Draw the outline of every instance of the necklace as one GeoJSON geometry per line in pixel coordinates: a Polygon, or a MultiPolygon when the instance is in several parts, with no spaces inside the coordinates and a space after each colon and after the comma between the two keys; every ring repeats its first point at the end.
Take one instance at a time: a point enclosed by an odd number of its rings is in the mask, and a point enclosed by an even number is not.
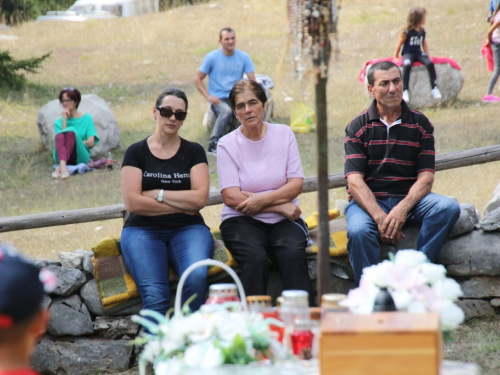
{"type": "Polygon", "coordinates": [[[174,150],[177,151],[178,147],[178,146],[180,143],[180,138],[177,138],[178,141],[177,141],[173,144],[167,148],[166,148],[160,143],[158,143],[160,147],[160,151],[162,154],[162,156],[166,157],[171,156],[174,152],[175,154],[174,150]]]}

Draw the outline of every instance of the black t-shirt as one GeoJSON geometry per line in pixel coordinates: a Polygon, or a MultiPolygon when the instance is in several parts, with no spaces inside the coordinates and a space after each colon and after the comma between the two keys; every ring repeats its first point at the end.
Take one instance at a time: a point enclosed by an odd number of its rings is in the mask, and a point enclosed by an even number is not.
{"type": "Polygon", "coordinates": [[[415,29],[405,30],[406,39],[404,43],[402,51],[402,55],[409,53],[420,53],[422,52],[421,48],[426,35],[424,28],[420,28],[418,32],[415,29]]]}
{"type": "MultiPolygon", "coordinates": [[[[190,176],[190,171],[192,167],[200,163],[208,163],[204,149],[197,143],[188,141],[182,138],[179,149],[174,156],[166,160],[158,158],[151,153],[146,139],[133,144],[126,150],[123,161],[122,166],[130,166],[138,168],[142,171],[142,190],[145,191],[156,189],[160,189],[178,191],[191,189],[190,176]]],[[[131,226],[146,226],[170,228],[178,228],[186,225],[199,224],[205,224],[200,212],[195,215],[191,215],[180,213],[155,216],[144,216],[131,213],[125,222],[124,227],[131,226]]]]}

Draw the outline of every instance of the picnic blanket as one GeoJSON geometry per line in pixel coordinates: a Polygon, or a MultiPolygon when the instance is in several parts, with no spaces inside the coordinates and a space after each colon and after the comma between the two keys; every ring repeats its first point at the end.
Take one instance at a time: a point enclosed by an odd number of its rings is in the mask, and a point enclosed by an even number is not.
{"type": "MultiPolygon", "coordinates": [[[[93,248],[94,256],[92,260],[94,267],[94,276],[97,285],[99,297],[105,313],[110,314],[120,311],[141,301],[137,287],[125,265],[121,252],[120,242],[119,238],[106,237],[93,248]]],[[[348,263],[347,254],[347,236],[345,219],[333,220],[340,217],[339,209],[329,210],[330,251],[330,261],[344,267],[348,263]]],[[[214,254],[212,259],[220,261],[233,268],[237,268],[238,264],[223,242],[219,230],[211,230],[214,240],[214,254]]],[[[314,213],[305,219],[309,227],[312,244],[306,248],[306,258],[311,259],[315,258],[318,251],[318,213],[314,213]]],[[[208,273],[209,282],[215,282],[223,270],[219,267],[209,266],[208,273]]],[[[174,288],[179,278],[175,270],[169,267],[169,281],[174,288]]]]}
{"type": "MultiPolygon", "coordinates": [[[[394,62],[397,66],[402,67],[402,58],[398,59],[399,60],[394,60],[392,56],[387,58],[374,59],[365,63],[361,70],[358,78],[360,82],[364,83],[365,76],[367,72],[367,66],[383,61],[390,61],[394,62]]],[[[454,68],[461,71],[461,68],[456,61],[450,58],[440,57],[433,57],[429,56],[434,64],[444,64],[448,63],[454,68]]],[[[411,66],[419,66],[423,64],[419,62],[414,62],[411,66]]]]}

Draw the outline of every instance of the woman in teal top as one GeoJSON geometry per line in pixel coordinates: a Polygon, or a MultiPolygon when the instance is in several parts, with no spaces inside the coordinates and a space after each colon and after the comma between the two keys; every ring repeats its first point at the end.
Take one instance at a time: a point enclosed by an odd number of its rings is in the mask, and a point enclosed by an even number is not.
{"type": "Polygon", "coordinates": [[[66,165],[74,165],[82,163],[88,164],[90,157],[90,149],[99,143],[99,139],[92,118],[89,114],[80,113],[77,109],[81,100],[81,95],[79,91],[72,87],[65,87],[59,94],[59,99],[63,108],[62,117],[57,119],[54,124],[55,130],[55,146],[53,152],[53,157],[56,164],[60,164],[52,174],[52,177],[65,179],[71,176],[66,165]]]}

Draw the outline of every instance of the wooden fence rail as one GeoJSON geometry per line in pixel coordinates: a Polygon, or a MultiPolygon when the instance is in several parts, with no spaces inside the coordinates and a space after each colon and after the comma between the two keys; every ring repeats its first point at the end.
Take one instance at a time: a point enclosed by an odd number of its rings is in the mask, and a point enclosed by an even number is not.
{"type": "MultiPolygon", "coordinates": [[[[123,218],[125,208],[123,204],[116,204],[107,206],[83,209],[61,211],[27,215],[0,218],[0,233],[5,232],[81,223],[120,218],[123,218]]],[[[494,145],[485,147],[454,152],[436,156],[436,171],[439,171],[468,166],[486,163],[500,160],[500,145],[494,145]]],[[[345,186],[345,180],[342,173],[329,174],[328,183],[328,189],[340,188],[345,186]]],[[[317,178],[307,178],[304,180],[303,191],[304,193],[317,191],[317,178]]],[[[220,193],[211,193],[207,205],[209,206],[222,204],[222,197],[220,193]]]]}

